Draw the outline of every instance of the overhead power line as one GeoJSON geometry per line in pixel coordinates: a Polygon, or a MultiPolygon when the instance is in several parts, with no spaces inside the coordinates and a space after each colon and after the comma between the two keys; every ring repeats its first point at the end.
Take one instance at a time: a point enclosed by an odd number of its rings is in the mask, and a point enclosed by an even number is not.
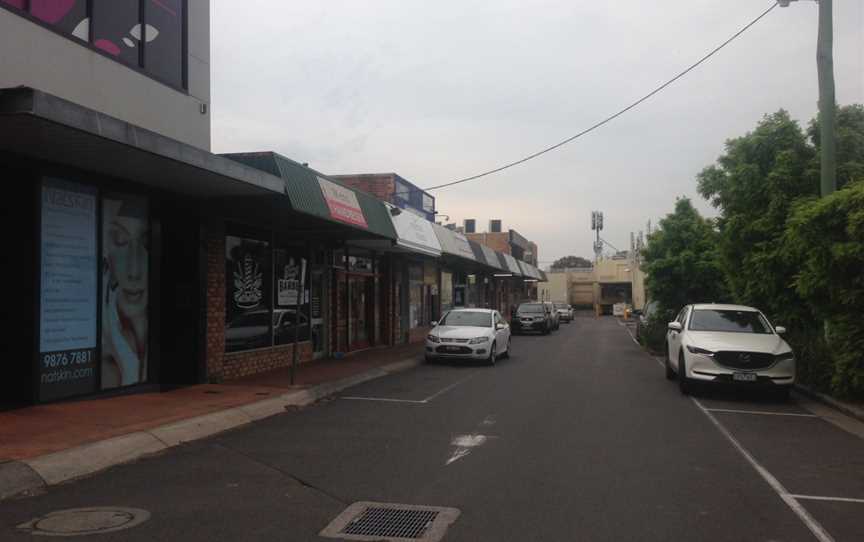
{"type": "Polygon", "coordinates": [[[565,145],[597,129],[639,105],[664,89],[706,61],[742,34],[777,7],[778,3],[774,2],[771,6],[722,43],[681,72],[631,104],[582,131],[558,143],[513,162],[504,165],[478,174],[446,183],[423,189],[429,191],[448,187],[478,179],[505,170],[533,159],[565,145]]]}

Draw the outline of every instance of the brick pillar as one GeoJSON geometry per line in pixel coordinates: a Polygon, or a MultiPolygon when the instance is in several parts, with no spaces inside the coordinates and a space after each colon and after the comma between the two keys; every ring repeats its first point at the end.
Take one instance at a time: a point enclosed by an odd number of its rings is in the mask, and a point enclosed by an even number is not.
{"type": "Polygon", "coordinates": [[[209,382],[217,383],[223,381],[223,363],[225,343],[225,248],[224,233],[220,227],[213,230],[208,229],[207,238],[207,272],[206,319],[206,356],[207,378],[209,382]]]}

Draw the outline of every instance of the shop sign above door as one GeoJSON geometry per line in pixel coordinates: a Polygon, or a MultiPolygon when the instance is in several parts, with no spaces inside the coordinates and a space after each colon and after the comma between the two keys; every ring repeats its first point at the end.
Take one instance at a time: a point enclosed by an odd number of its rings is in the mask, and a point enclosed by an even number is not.
{"type": "Polygon", "coordinates": [[[356,194],[350,189],[318,176],[318,181],[324,198],[327,204],[331,218],[343,222],[365,228],[369,227],[358,201],[356,194]]]}

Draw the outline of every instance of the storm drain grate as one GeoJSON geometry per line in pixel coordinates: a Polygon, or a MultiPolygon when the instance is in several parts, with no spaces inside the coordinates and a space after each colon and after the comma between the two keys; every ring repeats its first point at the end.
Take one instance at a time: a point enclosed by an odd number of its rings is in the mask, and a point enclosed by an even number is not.
{"type": "Polygon", "coordinates": [[[369,502],[359,502],[351,505],[344,511],[320,533],[321,536],[351,540],[375,540],[436,542],[442,539],[447,529],[459,516],[459,510],[452,508],[369,502]]]}

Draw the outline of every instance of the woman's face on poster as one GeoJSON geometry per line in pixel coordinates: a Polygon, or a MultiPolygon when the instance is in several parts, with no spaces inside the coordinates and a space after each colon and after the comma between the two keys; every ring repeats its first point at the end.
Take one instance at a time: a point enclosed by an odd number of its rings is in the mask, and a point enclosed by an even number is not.
{"type": "Polygon", "coordinates": [[[116,290],[118,309],[125,316],[129,318],[146,314],[148,298],[149,231],[148,222],[136,217],[115,216],[110,222],[108,240],[108,261],[112,276],[118,285],[116,290]]]}

